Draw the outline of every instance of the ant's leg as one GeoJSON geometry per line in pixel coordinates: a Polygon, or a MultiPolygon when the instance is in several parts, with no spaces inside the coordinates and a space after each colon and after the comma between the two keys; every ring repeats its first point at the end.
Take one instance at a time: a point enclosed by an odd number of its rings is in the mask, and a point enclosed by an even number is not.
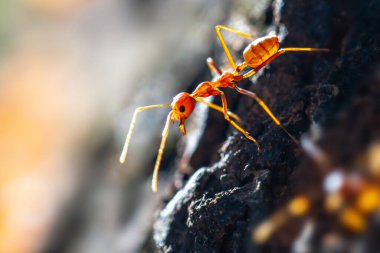
{"type": "Polygon", "coordinates": [[[287,52],[329,52],[330,50],[326,48],[310,48],[294,47],[287,47],[289,48],[285,48],[281,49],[287,52]]]}
{"type": "Polygon", "coordinates": [[[275,123],[277,125],[284,130],[293,141],[297,144],[299,143],[296,139],[296,138],[291,135],[285,128],[278,119],[272,112],[269,108],[265,103],[264,101],[259,98],[256,94],[248,90],[243,89],[237,86],[233,87],[240,93],[248,96],[256,100],[257,102],[268,115],[275,123]]]}
{"type": "Polygon", "coordinates": [[[166,141],[169,134],[170,126],[170,124],[173,112],[172,111],[168,114],[167,119],[162,134],[162,138],[161,143],[159,148],[156,162],[153,174],[152,183],[152,190],[153,192],[157,192],[158,188],[158,175],[160,166],[162,159],[163,153],[166,145],[166,141]]]}
{"type": "Polygon", "coordinates": [[[225,41],[221,32],[221,29],[234,33],[242,37],[250,39],[253,39],[254,37],[253,35],[241,32],[235,29],[227,27],[221,25],[217,25],[215,28],[217,35],[219,39],[227,57],[233,69],[236,70],[237,67],[234,61],[225,41]]]}
{"type": "Polygon", "coordinates": [[[273,55],[259,66],[256,68],[243,75],[243,78],[248,78],[255,74],[256,73],[262,68],[268,64],[276,58],[286,52],[329,52],[329,49],[320,48],[322,49],[314,48],[283,48],[273,55]]]}
{"type": "Polygon", "coordinates": [[[260,146],[256,140],[257,139],[255,139],[249,135],[249,133],[240,126],[237,123],[230,119],[229,115],[228,114],[228,107],[227,100],[225,95],[221,90],[219,96],[220,94],[221,98],[223,107],[224,118],[236,129],[240,132],[248,139],[254,142],[257,146],[258,150],[260,150],[260,146]]]}
{"type": "MultiPolygon", "coordinates": [[[[198,98],[194,98],[199,102],[202,103],[211,108],[222,113],[224,113],[223,107],[220,106],[213,103],[207,101],[199,97],[198,98]]],[[[229,111],[228,110],[228,115],[235,120],[240,121],[240,118],[235,114],[229,111]]]]}
{"type": "Polygon", "coordinates": [[[221,75],[222,73],[221,69],[218,67],[214,60],[210,57],[207,58],[207,63],[210,70],[210,71],[214,77],[217,76],[221,75]]]}
{"type": "Polygon", "coordinates": [[[154,105],[136,108],[133,115],[130,125],[129,129],[124,146],[120,157],[120,163],[124,163],[127,155],[128,148],[131,138],[134,128],[136,119],[139,112],[151,109],[158,108],[166,107],[170,107],[170,104],[157,104],[159,105],[154,105]]]}
{"type": "Polygon", "coordinates": [[[267,242],[278,229],[291,219],[298,218],[302,217],[309,213],[311,205],[311,201],[312,201],[310,197],[305,195],[300,195],[295,197],[284,207],[272,214],[270,218],[258,224],[254,230],[252,235],[254,240],[257,244],[262,244],[267,242]]]}
{"type": "Polygon", "coordinates": [[[244,73],[243,78],[249,78],[255,74],[262,68],[268,64],[276,58],[282,54],[286,52],[285,51],[279,50],[278,52],[273,55],[267,60],[261,64],[261,65],[256,68],[251,70],[245,74],[244,73]]]}

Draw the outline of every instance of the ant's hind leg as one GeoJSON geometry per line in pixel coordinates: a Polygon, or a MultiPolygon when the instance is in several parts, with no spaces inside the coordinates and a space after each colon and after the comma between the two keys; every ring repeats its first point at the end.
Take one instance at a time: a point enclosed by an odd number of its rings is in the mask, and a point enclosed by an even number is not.
{"type": "Polygon", "coordinates": [[[250,71],[243,75],[243,78],[248,78],[255,74],[261,69],[267,65],[279,56],[286,52],[285,50],[281,49],[278,52],[273,55],[268,59],[265,61],[259,66],[254,69],[250,70],[250,71]]]}
{"type": "Polygon", "coordinates": [[[259,70],[267,65],[279,56],[285,53],[286,52],[328,52],[331,50],[324,48],[283,48],[273,55],[259,66],[254,69],[251,70],[247,73],[243,75],[243,78],[248,78],[250,77],[259,71],[259,70]]]}
{"type": "Polygon", "coordinates": [[[310,48],[294,47],[290,47],[286,48],[280,49],[283,50],[286,52],[329,52],[330,50],[326,48],[310,48]]]}
{"type": "Polygon", "coordinates": [[[288,132],[284,126],[283,126],[279,120],[273,113],[265,103],[264,101],[259,98],[256,94],[248,90],[243,89],[237,86],[233,87],[240,93],[248,96],[256,100],[257,102],[268,115],[275,123],[277,125],[293,140],[296,144],[299,144],[298,140],[288,132]]]}
{"type": "Polygon", "coordinates": [[[233,33],[245,38],[252,39],[254,38],[254,36],[250,34],[239,31],[235,29],[220,25],[217,25],[215,28],[217,35],[219,39],[227,57],[233,69],[236,70],[237,68],[236,63],[235,63],[228,47],[221,32],[222,29],[233,33]]]}
{"type": "Polygon", "coordinates": [[[211,73],[214,77],[217,76],[221,75],[222,73],[221,69],[218,67],[214,60],[210,57],[207,58],[207,63],[211,73]]]}

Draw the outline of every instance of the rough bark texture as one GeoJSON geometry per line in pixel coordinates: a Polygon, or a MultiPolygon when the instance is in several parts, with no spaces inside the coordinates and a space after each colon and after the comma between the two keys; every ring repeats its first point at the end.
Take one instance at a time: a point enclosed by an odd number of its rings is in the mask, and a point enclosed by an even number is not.
{"type": "MultiPolygon", "coordinates": [[[[287,53],[273,62],[261,74],[254,84],[240,84],[257,93],[279,117],[289,131],[298,138],[309,132],[313,124],[321,130],[320,145],[329,155],[334,165],[350,167],[357,156],[374,140],[380,138],[380,74],[380,2],[375,0],[369,1],[353,0],[349,1],[285,0],[273,2],[273,24],[281,36],[285,28],[288,33],[282,42],[282,47],[293,46],[324,47],[332,50],[327,54],[287,53]]],[[[289,252],[302,226],[301,222],[293,224],[264,245],[257,245],[251,240],[253,227],[267,217],[300,191],[318,193],[322,178],[314,165],[306,161],[307,157],[300,146],[295,145],[290,138],[267,117],[256,103],[249,98],[241,96],[236,112],[242,116],[243,125],[260,143],[263,150],[259,154],[255,145],[236,132],[229,136],[221,151],[221,159],[211,166],[197,169],[187,182],[162,208],[154,226],[154,241],[161,252],[289,252]]],[[[321,239],[328,229],[339,229],[339,224],[324,217],[318,207],[313,207],[316,229],[311,242],[313,252],[322,252],[321,239]]],[[[370,235],[371,231],[366,235],[361,235],[365,252],[371,252],[380,246],[370,235]]],[[[210,153],[198,151],[196,161],[205,161],[210,153]]],[[[215,133],[205,132],[205,138],[215,133]]],[[[206,162],[194,163],[196,167],[206,162]]]]}

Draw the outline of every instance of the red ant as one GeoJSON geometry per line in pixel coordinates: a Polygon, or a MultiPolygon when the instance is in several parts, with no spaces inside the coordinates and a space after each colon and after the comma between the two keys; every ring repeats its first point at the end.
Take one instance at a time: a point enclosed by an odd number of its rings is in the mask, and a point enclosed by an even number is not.
{"type": "Polygon", "coordinates": [[[124,147],[119,161],[124,164],[137,115],[139,112],[154,108],[171,107],[171,110],[168,115],[162,134],[162,138],[154,170],[152,182],[152,189],[155,193],[157,190],[158,173],[170,127],[170,122],[179,121],[179,128],[183,135],[186,135],[185,123],[186,119],[190,116],[197,102],[203,103],[207,106],[224,114],[225,119],[248,139],[252,141],[260,148],[256,140],[245,130],[234,121],[239,119],[238,116],[228,111],[228,106],[226,97],[220,88],[231,88],[242,94],[247,95],[257,101],[258,103],[274,122],[280,127],[297,143],[297,141],[281,124],[277,118],[263,101],[254,93],[237,86],[236,83],[253,75],[280,55],[286,52],[295,52],[299,51],[306,52],[310,52],[314,51],[325,52],[329,49],[305,48],[279,48],[279,38],[275,35],[271,35],[256,39],[249,44],[245,49],[243,54],[244,62],[238,65],[236,65],[221,33],[222,29],[231,32],[248,39],[253,39],[255,36],[224,26],[219,25],[215,27],[217,35],[221,43],[227,57],[233,69],[233,72],[222,72],[212,58],[207,59],[208,66],[212,74],[216,75],[215,81],[207,81],[200,83],[192,93],[182,92],[175,96],[171,104],[160,104],[142,107],[137,108],[134,113],[124,147]],[[222,107],[208,102],[203,99],[210,96],[220,96],[222,101],[222,107]],[[252,69],[244,74],[238,74],[243,70],[248,67],[252,69]]]}

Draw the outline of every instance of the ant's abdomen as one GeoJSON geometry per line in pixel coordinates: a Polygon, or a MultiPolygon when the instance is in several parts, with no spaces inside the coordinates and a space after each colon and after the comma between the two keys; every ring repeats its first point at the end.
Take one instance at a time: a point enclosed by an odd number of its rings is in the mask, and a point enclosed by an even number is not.
{"type": "Polygon", "coordinates": [[[246,64],[250,67],[255,69],[272,56],[279,50],[279,40],[277,36],[275,35],[270,35],[255,40],[246,47],[243,53],[243,56],[246,64]]]}

